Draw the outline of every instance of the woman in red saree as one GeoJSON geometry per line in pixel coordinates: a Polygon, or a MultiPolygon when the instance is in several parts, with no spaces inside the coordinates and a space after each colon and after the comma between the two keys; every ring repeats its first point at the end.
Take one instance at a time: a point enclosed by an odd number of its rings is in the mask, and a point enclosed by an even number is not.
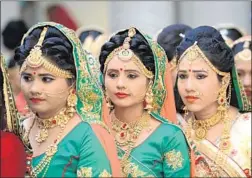
{"type": "Polygon", "coordinates": [[[1,56],[0,80],[1,86],[0,85],[1,91],[0,97],[1,119],[1,137],[0,135],[1,141],[1,172],[0,176],[3,177],[24,177],[26,169],[26,155],[25,151],[24,146],[19,138],[17,134],[17,132],[13,131],[16,129],[10,125],[12,125],[11,120],[12,117],[16,117],[18,116],[13,114],[18,112],[12,112],[15,108],[14,99],[13,101],[13,96],[11,92],[7,92],[7,90],[11,91],[10,89],[10,85],[7,79],[7,75],[3,57],[1,56]],[[13,163],[14,159],[15,161],[14,165],[13,163]]]}

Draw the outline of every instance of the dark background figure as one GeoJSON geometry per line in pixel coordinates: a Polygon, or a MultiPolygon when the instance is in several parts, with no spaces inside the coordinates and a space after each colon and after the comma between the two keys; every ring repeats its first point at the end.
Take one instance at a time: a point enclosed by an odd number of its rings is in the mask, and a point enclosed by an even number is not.
{"type": "Polygon", "coordinates": [[[47,8],[47,14],[49,21],[50,21],[54,22],[59,23],[75,31],[76,29],[77,31],[78,26],[76,22],[71,16],[71,14],[67,11],[68,10],[61,5],[57,4],[56,5],[52,5],[47,8]]]}
{"type": "Polygon", "coordinates": [[[20,113],[25,114],[26,112],[25,106],[26,106],[23,95],[21,92],[20,86],[20,82],[19,67],[14,59],[14,52],[16,48],[20,45],[24,34],[28,31],[28,28],[26,24],[23,20],[11,20],[6,26],[3,30],[2,34],[3,38],[3,43],[9,54],[7,59],[6,60],[7,65],[8,69],[9,78],[8,79],[11,85],[13,94],[16,101],[17,108],[20,113]]]}
{"type": "Polygon", "coordinates": [[[3,43],[6,48],[10,50],[14,50],[16,47],[20,45],[23,35],[27,32],[28,28],[24,21],[22,20],[12,20],[7,24],[2,33],[3,39],[3,43]]]}
{"type": "Polygon", "coordinates": [[[83,44],[88,36],[91,36],[93,39],[94,40],[99,36],[103,34],[103,32],[96,30],[89,29],[91,30],[86,30],[81,32],[78,37],[79,37],[80,40],[82,44],[83,44]]]}
{"type": "Polygon", "coordinates": [[[242,37],[243,35],[244,37],[244,34],[241,29],[237,28],[239,27],[231,26],[226,26],[221,27],[217,28],[217,29],[221,34],[223,38],[229,47],[231,47],[232,43],[236,40],[242,37]]]}
{"type": "Polygon", "coordinates": [[[176,77],[177,73],[176,70],[174,70],[176,67],[176,58],[175,60],[176,47],[179,45],[183,38],[183,35],[188,31],[192,29],[190,26],[183,24],[174,24],[166,27],[161,31],[157,38],[157,41],[161,47],[165,50],[166,55],[171,68],[173,83],[174,86],[175,84],[176,77]]]}

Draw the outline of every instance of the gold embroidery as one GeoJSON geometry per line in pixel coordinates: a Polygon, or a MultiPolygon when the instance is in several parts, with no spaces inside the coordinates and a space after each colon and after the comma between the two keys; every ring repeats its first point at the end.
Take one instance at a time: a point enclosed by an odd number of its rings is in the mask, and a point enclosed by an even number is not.
{"type": "Polygon", "coordinates": [[[112,177],[112,175],[105,170],[103,170],[103,172],[98,176],[101,177],[112,177]]]}
{"type": "Polygon", "coordinates": [[[173,148],[173,150],[168,152],[168,153],[165,154],[165,157],[167,161],[168,166],[171,166],[173,170],[175,170],[182,167],[182,163],[184,159],[183,160],[182,155],[180,151],[178,151],[176,152],[173,148]]]}
{"type": "MultiPolygon", "coordinates": [[[[123,172],[125,177],[128,177],[130,175],[132,177],[146,177],[147,173],[139,169],[139,166],[133,163],[128,160],[127,160],[122,171],[123,172]]],[[[148,177],[155,177],[152,175],[148,175],[148,177]]]]}
{"type": "Polygon", "coordinates": [[[78,170],[77,171],[77,176],[80,177],[92,177],[92,167],[83,167],[78,170]]]}

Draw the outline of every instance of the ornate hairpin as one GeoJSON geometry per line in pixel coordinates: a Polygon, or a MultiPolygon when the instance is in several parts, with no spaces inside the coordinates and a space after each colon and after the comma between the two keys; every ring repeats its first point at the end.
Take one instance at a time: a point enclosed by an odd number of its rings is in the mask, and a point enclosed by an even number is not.
{"type": "Polygon", "coordinates": [[[189,60],[190,64],[194,61],[199,59],[203,59],[212,69],[213,70],[218,74],[222,76],[231,75],[227,72],[223,72],[217,69],[208,59],[202,51],[197,44],[197,41],[195,41],[195,43],[186,50],[181,56],[178,61],[178,63],[180,63],[182,59],[186,56],[187,56],[187,60],[189,60]]]}
{"type": "Polygon", "coordinates": [[[133,27],[128,30],[128,37],[126,37],[123,43],[123,45],[113,50],[108,56],[105,62],[104,66],[104,73],[106,72],[108,63],[109,63],[114,56],[117,55],[119,60],[121,60],[125,62],[132,60],[140,69],[147,78],[153,78],[154,76],[152,72],[147,69],[141,61],[134,53],[130,48],[130,43],[131,39],[136,33],[135,27],[134,29],[133,27]]]}
{"type": "Polygon", "coordinates": [[[73,75],[68,71],[61,69],[55,65],[51,63],[48,59],[43,56],[42,55],[42,49],[41,51],[42,44],[44,40],[46,33],[48,29],[47,27],[44,27],[43,31],[41,32],[40,37],[37,43],[30,52],[28,56],[22,66],[20,72],[22,72],[26,70],[27,66],[31,67],[32,68],[38,68],[42,66],[47,70],[50,72],[51,72],[57,76],[65,78],[73,78],[73,75]]]}

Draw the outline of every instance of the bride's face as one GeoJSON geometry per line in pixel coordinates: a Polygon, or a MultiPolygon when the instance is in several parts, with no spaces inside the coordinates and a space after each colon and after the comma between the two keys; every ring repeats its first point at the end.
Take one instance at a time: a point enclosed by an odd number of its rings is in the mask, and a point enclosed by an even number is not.
{"type": "Polygon", "coordinates": [[[119,107],[129,107],[138,104],[143,103],[147,89],[149,79],[144,75],[136,64],[131,60],[127,61],[127,62],[120,60],[119,60],[117,56],[114,56],[108,64],[107,69],[105,75],[105,85],[107,94],[113,103],[115,105],[119,107]]]}

